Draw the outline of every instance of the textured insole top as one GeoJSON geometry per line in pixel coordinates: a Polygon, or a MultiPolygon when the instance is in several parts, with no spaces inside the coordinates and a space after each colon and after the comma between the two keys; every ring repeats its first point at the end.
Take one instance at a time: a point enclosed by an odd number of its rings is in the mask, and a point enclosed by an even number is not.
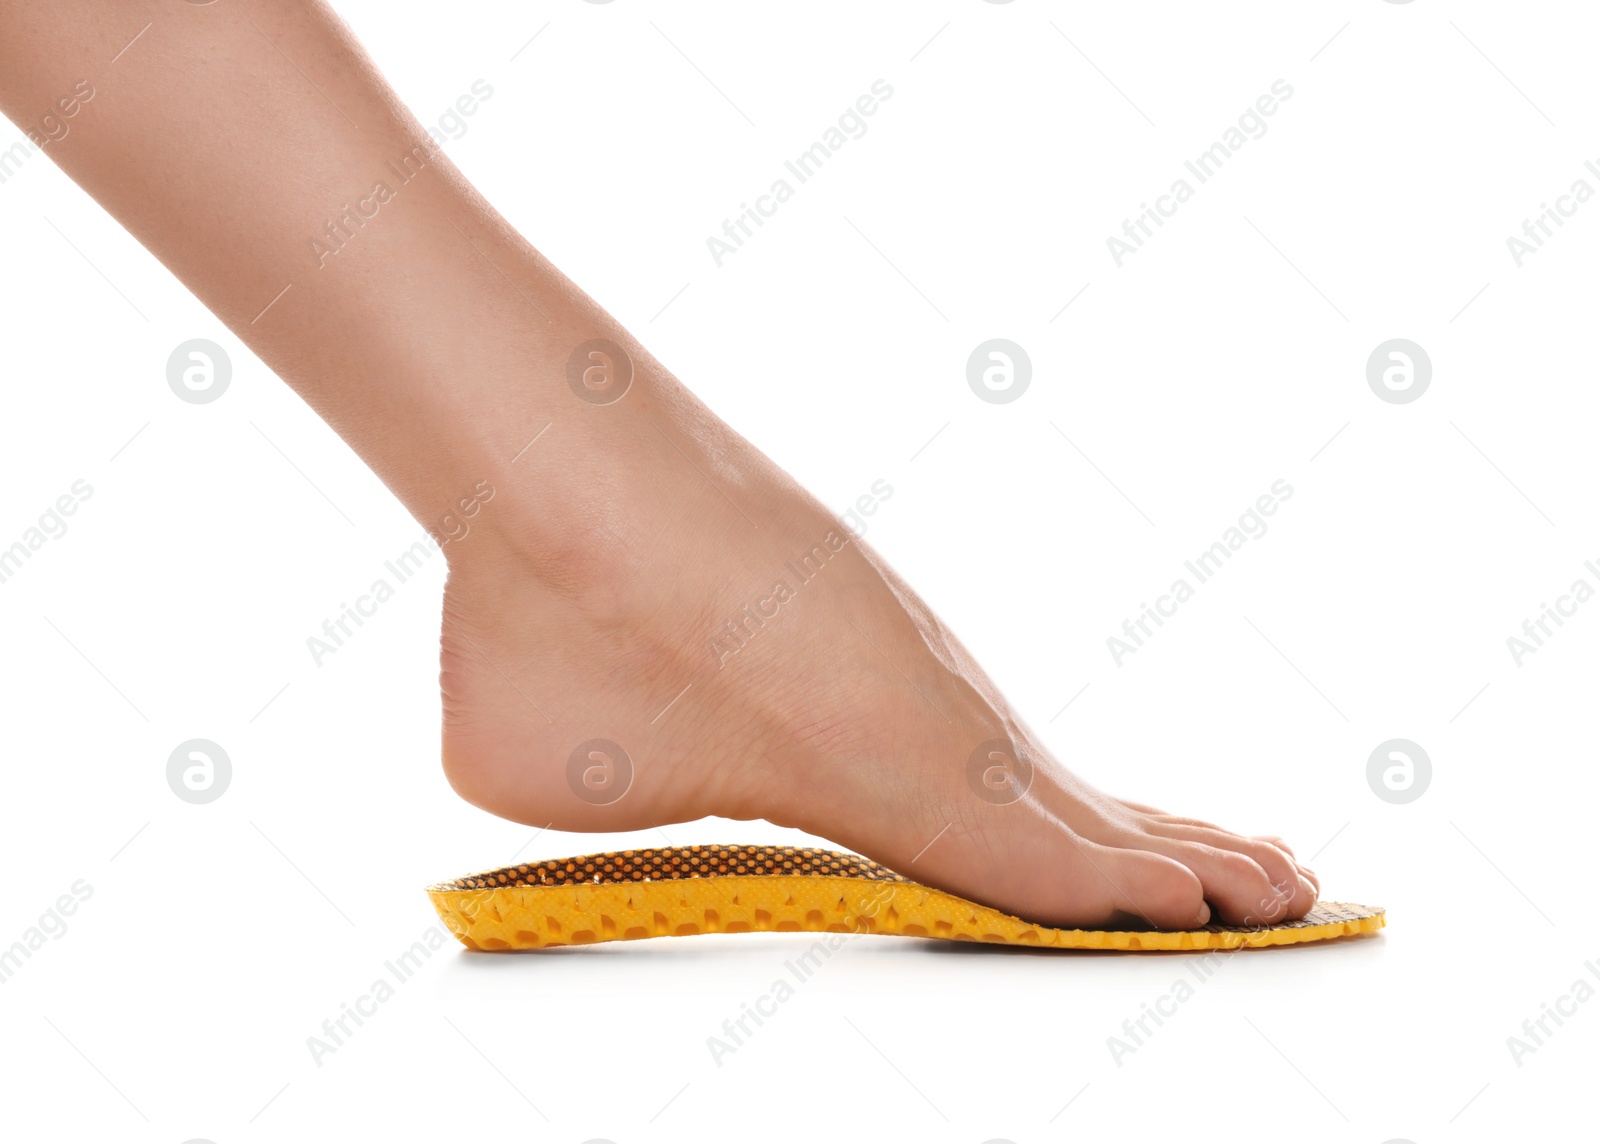
{"type": "Polygon", "coordinates": [[[822,849],[756,845],[707,845],[630,850],[551,860],[497,869],[430,886],[430,890],[441,891],[678,880],[718,876],[837,876],[874,881],[905,882],[910,880],[864,857],[822,849]]]}

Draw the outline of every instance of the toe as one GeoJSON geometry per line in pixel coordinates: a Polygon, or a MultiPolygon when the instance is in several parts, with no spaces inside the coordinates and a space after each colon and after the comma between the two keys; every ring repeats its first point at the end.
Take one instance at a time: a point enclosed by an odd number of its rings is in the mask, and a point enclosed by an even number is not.
{"type": "Polygon", "coordinates": [[[1179,861],[1147,849],[1122,849],[1104,846],[1104,857],[1097,856],[1096,861],[1106,880],[1114,886],[1116,907],[1121,914],[1137,918],[1159,929],[1186,930],[1206,925],[1211,920],[1201,879],[1194,871],[1179,861]]]}
{"type": "MultiPolygon", "coordinates": [[[[1282,922],[1291,916],[1290,897],[1275,890],[1268,872],[1250,856],[1237,850],[1178,838],[1150,835],[1143,841],[1149,848],[1186,866],[1201,882],[1206,900],[1212,907],[1214,921],[1231,926],[1260,927],[1282,922]]],[[[1289,880],[1295,895],[1300,893],[1298,877],[1289,880]]]]}
{"type": "Polygon", "coordinates": [[[1116,799],[1115,801],[1128,809],[1142,814],[1160,818],[1168,817],[1166,812],[1153,807],[1126,799],[1116,799]]]}
{"type": "Polygon", "coordinates": [[[1268,835],[1258,835],[1253,836],[1255,840],[1265,842],[1275,846],[1293,858],[1295,857],[1295,853],[1285,840],[1278,836],[1268,835]]]}
{"type": "Polygon", "coordinates": [[[1213,823],[1207,821],[1185,816],[1166,814],[1155,815],[1150,826],[1192,827],[1237,837],[1233,833],[1213,823]]]}
{"type": "MultiPolygon", "coordinates": [[[[1307,879],[1304,883],[1298,866],[1291,857],[1273,843],[1200,827],[1160,825],[1151,828],[1154,833],[1202,845],[1214,849],[1237,853],[1251,860],[1267,879],[1269,895],[1267,899],[1254,901],[1250,921],[1230,924],[1276,923],[1305,915],[1317,899],[1316,888],[1307,879]],[[1275,908],[1274,898],[1282,901],[1283,909],[1275,908]]],[[[1208,883],[1207,894],[1211,898],[1211,887],[1208,883]]]]}
{"type": "Polygon", "coordinates": [[[1309,895],[1314,905],[1320,895],[1319,889],[1308,879],[1304,875],[1300,875],[1299,880],[1303,895],[1309,895]]]}

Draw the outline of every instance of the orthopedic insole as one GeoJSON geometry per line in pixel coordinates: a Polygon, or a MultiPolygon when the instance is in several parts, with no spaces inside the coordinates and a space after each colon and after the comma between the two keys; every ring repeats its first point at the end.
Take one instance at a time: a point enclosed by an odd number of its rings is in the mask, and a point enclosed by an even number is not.
{"type": "Polygon", "coordinates": [[[1321,901],[1302,919],[1266,927],[1207,926],[1191,931],[1058,929],[1034,924],[919,883],[859,856],[823,849],[776,846],[682,846],[614,852],[507,867],[427,887],[429,895],[445,926],[469,949],[503,951],[658,937],[758,931],[868,933],[1057,948],[1135,950],[1207,950],[1297,944],[1377,931],[1386,924],[1382,908],[1321,901]]]}

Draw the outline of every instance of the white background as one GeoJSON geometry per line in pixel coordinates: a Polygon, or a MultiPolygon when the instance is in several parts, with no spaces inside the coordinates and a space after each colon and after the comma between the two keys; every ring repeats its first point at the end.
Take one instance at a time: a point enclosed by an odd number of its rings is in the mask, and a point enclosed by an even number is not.
{"type": "MultiPolygon", "coordinates": [[[[1518,667],[1505,642],[1597,558],[1592,329],[1600,205],[1586,205],[1519,269],[1504,241],[1600,158],[1594,19],[1577,4],[1150,5],[1099,13],[1063,4],[406,3],[338,3],[418,118],[432,124],[478,78],[495,89],[448,152],[497,206],[721,414],[841,512],[878,478],[895,488],[867,534],[966,640],[1057,754],[1102,788],[1244,830],[1281,833],[1314,862],[1328,897],[1386,905],[1391,927],[1378,939],[1235,957],[1134,1054],[1114,1063],[1106,1039],[1187,971],[1181,957],[1022,954],[871,937],[848,945],[735,1054],[715,1064],[706,1040],[778,979],[805,936],[710,937],[503,957],[443,949],[334,1054],[314,1064],[306,1042],[434,924],[423,884],[503,862],[663,842],[663,836],[537,836],[458,801],[437,765],[438,560],[319,668],[305,642],[421,531],[345,445],[109,217],[38,154],[0,185],[2,547],[80,478],[95,494],[0,591],[5,697],[0,946],[11,944],[79,878],[94,894],[0,991],[3,1114],[38,1137],[146,1141],[821,1139],[1062,1140],[1109,1132],[1207,1139],[1268,1130],[1308,1141],[1499,1140],[1547,1129],[1591,1111],[1600,1001],[1587,1003],[1519,1067],[1506,1041],[1600,959],[1593,886],[1595,603],[1518,667]],[[1295,490],[1270,525],[1120,668],[1104,642],[1281,477],[1295,490]],[[704,242],[881,77],[895,94],[848,145],[721,269],[704,242]],[[1281,77],[1295,94],[1138,254],[1115,266],[1105,242],[1281,77]],[[1432,386],[1411,405],[1379,401],[1364,377],[1368,353],[1394,336],[1417,341],[1433,360],[1432,386]],[[963,376],[971,348],[999,336],[1026,347],[1034,381],[1011,405],[978,401],[963,376]],[[171,349],[198,336],[226,347],[235,377],[215,404],[179,402],[164,378],[171,349]],[[166,787],[167,754],[195,736],[222,744],[235,771],[223,798],[192,807],[166,787]],[[1368,754],[1395,736],[1422,744],[1435,772],[1420,800],[1390,806],[1366,785],[1368,754]]],[[[670,841],[794,841],[776,827],[711,821],[669,828],[670,841]]]]}

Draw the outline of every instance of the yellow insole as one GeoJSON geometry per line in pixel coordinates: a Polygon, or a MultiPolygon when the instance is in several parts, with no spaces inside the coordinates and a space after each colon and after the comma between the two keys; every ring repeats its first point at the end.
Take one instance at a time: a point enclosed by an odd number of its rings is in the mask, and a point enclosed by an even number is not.
{"type": "Polygon", "coordinates": [[[1236,927],[1212,925],[1191,931],[1062,929],[1037,925],[910,880],[862,857],[823,849],[770,846],[687,846],[622,851],[508,867],[429,886],[428,893],[445,926],[469,949],[503,951],[668,936],[765,931],[788,932],[871,933],[1058,948],[1138,950],[1204,950],[1296,944],[1373,932],[1386,925],[1382,908],[1320,901],[1306,917],[1274,926],[1236,927]]]}

